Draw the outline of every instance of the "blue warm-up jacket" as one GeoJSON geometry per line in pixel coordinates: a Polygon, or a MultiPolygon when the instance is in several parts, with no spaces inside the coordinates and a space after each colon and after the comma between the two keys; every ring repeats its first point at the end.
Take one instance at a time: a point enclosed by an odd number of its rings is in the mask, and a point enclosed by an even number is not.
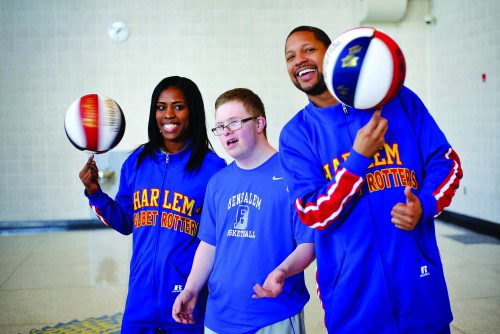
{"type": "Polygon", "coordinates": [[[460,160],[420,99],[409,88],[403,87],[398,96],[383,106],[381,116],[388,120],[388,129],[385,135],[385,145],[371,160],[352,150],[357,131],[368,123],[374,110],[343,109],[341,104],[319,109],[310,103],[285,126],[280,136],[280,159],[295,207],[303,223],[316,230],[315,245],[317,260],[319,295],[325,310],[325,324],[330,333],[437,333],[449,326],[452,316],[443,270],[435,234],[434,217],[449,205],[462,177],[460,160]],[[421,203],[423,216],[412,231],[399,230],[391,221],[391,210],[398,203],[406,203],[404,190],[409,185],[421,203]]]}
{"type": "Polygon", "coordinates": [[[90,205],[102,222],[121,233],[127,235],[133,233],[133,250],[131,260],[128,293],[122,324],[122,332],[134,332],[142,328],[155,329],[203,328],[204,311],[206,299],[206,291],[200,295],[194,314],[195,325],[185,325],[176,323],[171,316],[173,302],[184,287],[191,268],[195,252],[199,242],[197,236],[206,186],[210,177],[225,166],[225,161],[210,151],[206,156],[200,170],[190,173],[185,170],[191,152],[189,146],[177,154],[156,153],[154,157],[148,156],[144,159],[140,167],[136,168],[138,156],[142,148],[132,153],[124,163],[121,170],[119,190],[114,200],[100,190],[88,197],[90,205]]]}

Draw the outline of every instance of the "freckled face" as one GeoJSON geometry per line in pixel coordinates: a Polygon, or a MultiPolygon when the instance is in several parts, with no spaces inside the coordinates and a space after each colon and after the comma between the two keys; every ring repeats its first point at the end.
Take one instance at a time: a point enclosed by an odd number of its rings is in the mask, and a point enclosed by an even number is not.
{"type": "Polygon", "coordinates": [[[285,49],[285,57],[287,66],[287,70],[293,84],[300,90],[307,94],[314,95],[318,95],[326,90],[322,69],[324,57],[327,49],[323,43],[315,38],[314,33],[306,31],[299,31],[289,36],[286,42],[285,49]]]}
{"type": "Polygon", "coordinates": [[[189,110],[182,91],[175,87],[169,87],[161,92],[157,102],[156,113],[156,118],[159,129],[164,139],[165,146],[170,153],[175,153],[181,150],[186,144],[189,138],[188,132],[189,126],[189,110]]]}
{"type": "MultiPolygon", "coordinates": [[[[257,138],[257,132],[255,120],[251,120],[241,124],[241,128],[234,131],[231,131],[224,127],[224,133],[219,136],[218,137],[222,146],[231,157],[235,159],[242,160],[251,155],[256,144],[257,138]]],[[[216,126],[222,125],[226,125],[235,120],[245,119],[252,116],[246,110],[241,102],[237,101],[230,101],[219,106],[216,112],[216,126]]]]}

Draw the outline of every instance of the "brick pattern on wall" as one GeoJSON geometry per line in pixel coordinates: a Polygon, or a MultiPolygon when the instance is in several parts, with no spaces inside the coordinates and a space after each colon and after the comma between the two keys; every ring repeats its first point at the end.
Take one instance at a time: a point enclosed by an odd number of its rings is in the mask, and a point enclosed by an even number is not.
{"type": "MultiPolygon", "coordinates": [[[[203,93],[209,128],[213,125],[214,101],[221,92],[236,87],[249,87],[264,100],[268,116],[268,138],[277,147],[279,133],[283,125],[308,101],[291,83],[286,72],[283,52],[285,36],[298,25],[314,25],[323,29],[333,37],[359,24],[356,18],[356,1],[322,0],[312,2],[293,0],[264,1],[198,0],[172,2],[159,0],[142,2],[131,0],[116,1],[2,0],[0,4],[0,115],[0,221],[78,219],[90,217],[78,173],[89,155],[73,148],[65,136],[63,122],[66,109],[77,97],[90,93],[100,93],[115,99],[123,109],[128,125],[124,138],[116,150],[129,151],[147,140],[147,121],[152,90],[163,77],[181,75],[194,79],[203,93]],[[131,30],[130,38],[122,44],[113,43],[107,35],[107,26],[117,19],[129,23],[131,30]]],[[[456,147],[464,163],[467,195],[459,194],[453,210],[499,221],[498,196],[495,190],[499,178],[496,169],[498,132],[493,130],[497,116],[498,82],[494,69],[498,69],[498,5],[495,0],[470,3],[466,1],[431,1],[438,23],[428,27],[423,20],[429,1],[409,0],[407,14],[401,23],[372,23],[395,38],[404,51],[408,66],[407,85],[420,95],[456,147]],[[496,181],[474,178],[474,174],[496,176],[496,181]],[[479,81],[482,71],[489,75],[486,83],[479,81]],[[461,134],[466,123],[468,136],[461,134]]],[[[209,134],[217,152],[229,160],[215,137],[209,134]]]]}
{"type": "Polygon", "coordinates": [[[461,1],[432,1],[431,10],[436,19],[436,23],[429,26],[429,96],[434,116],[461,158],[464,176],[461,186],[450,209],[455,212],[479,218],[500,224],[500,171],[498,167],[500,160],[499,140],[500,136],[498,129],[500,118],[500,2],[493,0],[482,0],[477,2],[461,1]],[[483,81],[483,73],[487,77],[483,81]]]}

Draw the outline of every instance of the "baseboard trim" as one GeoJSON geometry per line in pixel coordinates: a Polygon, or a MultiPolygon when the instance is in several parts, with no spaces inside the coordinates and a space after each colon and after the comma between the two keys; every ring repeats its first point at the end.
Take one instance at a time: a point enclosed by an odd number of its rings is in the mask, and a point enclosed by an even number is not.
{"type": "Polygon", "coordinates": [[[57,220],[35,221],[14,221],[0,222],[0,234],[29,233],[34,233],[56,231],[65,231],[88,230],[93,230],[97,229],[108,228],[104,223],[96,219],[81,219],[77,220],[57,220]]]}
{"type": "Polygon", "coordinates": [[[485,220],[445,210],[438,216],[438,219],[443,221],[449,223],[460,226],[478,233],[486,235],[492,236],[500,240],[500,224],[485,220]]]}
{"type": "MultiPolygon", "coordinates": [[[[63,231],[86,230],[90,230],[108,228],[107,226],[97,219],[82,219],[78,220],[66,220],[34,221],[22,221],[0,222],[0,234],[27,233],[53,231],[63,231]]],[[[445,210],[439,215],[438,219],[445,222],[460,226],[478,233],[492,236],[500,240],[500,224],[485,220],[445,210]]]]}

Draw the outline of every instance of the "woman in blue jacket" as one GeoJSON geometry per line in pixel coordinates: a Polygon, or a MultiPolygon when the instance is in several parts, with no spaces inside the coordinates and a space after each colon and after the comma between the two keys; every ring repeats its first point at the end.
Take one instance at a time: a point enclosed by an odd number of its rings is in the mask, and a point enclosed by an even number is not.
{"type": "Polygon", "coordinates": [[[92,155],[79,174],[91,207],[102,222],[124,235],[133,234],[133,251],[131,261],[128,294],[122,324],[122,333],[203,333],[203,324],[206,293],[194,312],[198,320],[194,325],[179,324],[172,319],[171,311],[174,300],[183,289],[191,267],[195,251],[199,242],[197,235],[206,185],[211,176],[226,165],[225,161],[215,154],[208,139],[203,99],[197,85],[187,78],[175,76],[163,79],[153,91],[148,124],[148,142],[139,146],[126,160],[122,166],[119,189],[114,200],[102,191],[98,182],[98,169],[92,155]]]}

